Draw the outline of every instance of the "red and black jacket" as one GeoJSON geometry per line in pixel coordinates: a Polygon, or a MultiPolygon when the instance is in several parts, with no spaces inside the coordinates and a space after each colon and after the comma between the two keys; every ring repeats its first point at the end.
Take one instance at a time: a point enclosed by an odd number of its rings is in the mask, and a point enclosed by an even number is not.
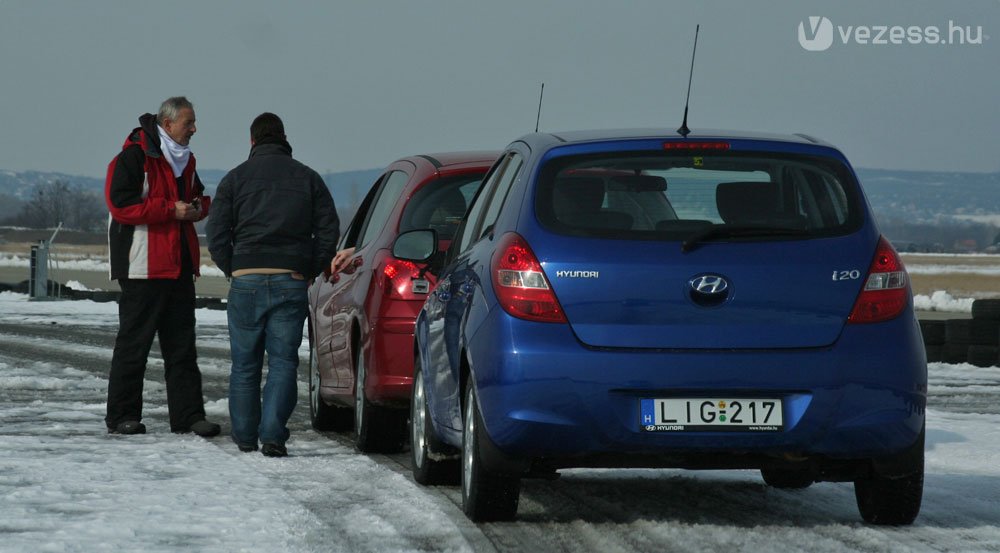
{"type": "Polygon", "coordinates": [[[105,199],[110,212],[109,229],[110,279],[178,279],[184,269],[190,268],[194,275],[199,275],[200,259],[200,248],[193,222],[176,220],[174,204],[178,201],[192,202],[196,197],[201,202],[202,219],[208,216],[211,199],[204,192],[204,187],[196,172],[195,156],[191,156],[181,177],[175,178],[171,167],[162,154],[154,115],[147,113],[139,118],[141,126],[133,130],[126,139],[120,154],[109,163],[105,187],[105,199]]]}

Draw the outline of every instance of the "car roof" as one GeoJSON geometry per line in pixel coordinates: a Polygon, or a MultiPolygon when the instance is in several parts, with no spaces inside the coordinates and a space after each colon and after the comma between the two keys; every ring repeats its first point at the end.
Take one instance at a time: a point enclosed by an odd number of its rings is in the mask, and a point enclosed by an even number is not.
{"type": "Polygon", "coordinates": [[[429,163],[436,169],[448,168],[455,165],[464,165],[468,164],[479,165],[491,165],[494,160],[500,155],[500,151],[460,151],[456,152],[446,152],[414,155],[404,158],[419,166],[425,163],[429,163]]]}
{"type": "Polygon", "coordinates": [[[829,143],[805,134],[784,134],[712,129],[693,129],[685,139],[676,130],[665,128],[632,128],[630,129],[581,130],[575,131],[534,133],[523,136],[517,140],[524,142],[534,149],[538,147],[545,149],[556,146],[614,140],[649,139],[678,140],[718,140],[722,139],[753,140],[827,146],[834,147],[829,143]]]}

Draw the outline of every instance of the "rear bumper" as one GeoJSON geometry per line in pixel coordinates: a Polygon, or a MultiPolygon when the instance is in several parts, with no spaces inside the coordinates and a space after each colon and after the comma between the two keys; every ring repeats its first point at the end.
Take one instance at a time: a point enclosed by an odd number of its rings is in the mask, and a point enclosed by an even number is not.
{"type": "Polygon", "coordinates": [[[820,460],[830,467],[840,461],[867,460],[900,454],[917,441],[924,424],[927,384],[926,363],[918,326],[911,312],[884,324],[847,326],[835,345],[826,349],[703,351],[596,350],[582,346],[567,325],[524,322],[497,309],[467,344],[485,428],[499,455],[509,460],[554,466],[601,466],[756,467],[774,460],[820,460]],[[645,432],[640,428],[640,398],[677,397],[777,397],[783,399],[785,427],[781,432],[645,432]]]}

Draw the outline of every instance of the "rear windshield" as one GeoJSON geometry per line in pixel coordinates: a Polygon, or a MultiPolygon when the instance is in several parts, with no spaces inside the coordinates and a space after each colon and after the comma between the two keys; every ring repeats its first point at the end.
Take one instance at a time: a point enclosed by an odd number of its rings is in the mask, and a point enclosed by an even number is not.
{"type": "Polygon", "coordinates": [[[732,152],[678,155],[663,153],[617,153],[557,158],[543,167],[536,193],[536,213],[542,224],[551,230],[564,234],[629,239],[685,240],[695,233],[718,230],[768,229],[772,239],[781,239],[844,234],[857,228],[862,221],[861,206],[856,184],[845,166],[836,160],[807,156],[732,152]]]}
{"type": "Polygon", "coordinates": [[[411,230],[431,228],[437,231],[440,240],[451,240],[466,211],[467,207],[479,186],[482,174],[443,178],[427,183],[414,193],[404,209],[400,222],[399,233],[411,230]]]}

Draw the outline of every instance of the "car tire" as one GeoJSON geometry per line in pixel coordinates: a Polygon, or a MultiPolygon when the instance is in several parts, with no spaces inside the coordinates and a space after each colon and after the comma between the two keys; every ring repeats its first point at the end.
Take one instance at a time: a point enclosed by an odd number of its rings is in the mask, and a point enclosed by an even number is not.
{"type": "Polygon", "coordinates": [[[765,483],[769,486],[780,489],[805,489],[812,485],[814,478],[812,474],[806,471],[786,470],[767,468],[761,468],[760,472],[765,483]]]}
{"type": "Polygon", "coordinates": [[[456,484],[461,474],[459,456],[454,449],[440,441],[434,432],[430,418],[430,410],[424,390],[422,371],[418,355],[414,362],[415,369],[411,399],[410,421],[411,457],[411,466],[414,480],[422,485],[456,484]]]}
{"type": "Polygon", "coordinates": [[[375,405],[368,400],[365,394],[365,382],[367,378],[367,371],[362,348],[359,344],[355,353],[355,395],[354,418],[355,444],[358,450],[364,453],[393,453],[402,451],[407,434],[407,411],[402,409],[389,409],[375,405]]]}
{"type": "Polygon", "coordinates": [[[881,475],[874,471],[868,476],[856,479],[854,483],[855,494],[859,511],[863,519],[870,524],[885,525],[910,525],[919,513],[921,507],[924,476],[924,435],[921,431],[917,455],[915,459],[916,471],[903,477],[890,477],[881,475]]]}
{"type": "Polygon", "coordinates": [[[325,403],[320,395],[321,383],[321,378],[318,367],[318,353],[316,349],[316,342],[313,335],[311,320],[308,325],[309,349],[310,354],[309,361],[309,380],[310,414],[311,425],[315,430],[343,432],[351,429],[353,422],[353,412],[348,408],[331,406],[325,403]]]}
{"type": "Polygon", "coordinates": [[[475,522],[488,521],[506,521],[515,519],[518,506],[520,489],[520,477],[494,473],[486,469],[483,464],[481,454],[482,443],[485,433],[472,378],[466,385],[464,397],[462,464],[462,508],[466,515],[475,522]]]}

